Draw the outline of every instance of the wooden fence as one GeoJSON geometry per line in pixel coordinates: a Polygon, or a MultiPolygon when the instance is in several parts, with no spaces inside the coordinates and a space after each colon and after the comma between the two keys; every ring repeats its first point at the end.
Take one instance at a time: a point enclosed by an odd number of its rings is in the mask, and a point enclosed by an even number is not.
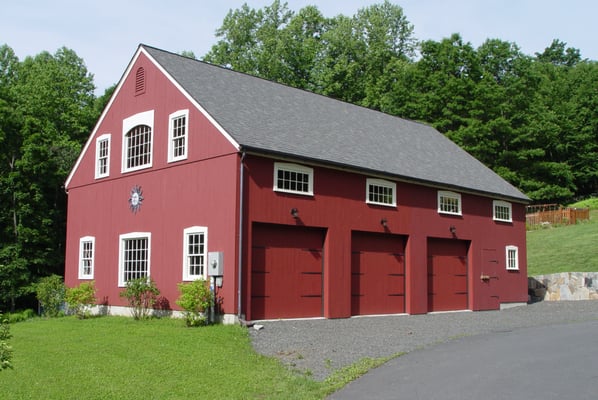
{"type": "Polygon", "coordinates": [[[575,224],[579,221],[588,220],[590,219],[590,208],[570,208],[555,204],[547,204],[543,205],[536,205],[528,206],[526,210],[526,224],[529,230],[540,226],[553,225],[566,225],[575,224]]]}

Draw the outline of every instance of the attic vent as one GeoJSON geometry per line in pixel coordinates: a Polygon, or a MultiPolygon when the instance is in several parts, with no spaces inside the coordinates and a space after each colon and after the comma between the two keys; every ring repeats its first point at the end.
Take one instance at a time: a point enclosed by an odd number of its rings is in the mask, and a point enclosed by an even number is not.
{"type": "Polygon", "coordinates": [[[144,93],[145,91],[145,72],[143,67],[139,67],[136,72],[135,83],[135,95],[139,95],[144,93]]]}

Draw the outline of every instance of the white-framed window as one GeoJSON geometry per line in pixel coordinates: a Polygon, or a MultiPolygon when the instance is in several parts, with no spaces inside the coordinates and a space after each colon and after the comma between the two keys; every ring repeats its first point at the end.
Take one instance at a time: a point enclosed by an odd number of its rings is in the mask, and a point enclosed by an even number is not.
{"type": "Polygon", "coordinates": [[[94,266],[95,244],[95,237],[89,236],[84,237],[80,238],[79,253],[79,268],[78,279],[93,279],[94,275],[94,266]]]}
{"type": "Polygon", "coordinates": [[[510,246],[506,246],[506,269],[509,270],[519,270],[518,248],[517,246],[509,245],[510,246]]]}
{"type": "Polygon", "coordinates": [[[110,158],[110,150],[111,134],[103,134],[96,139],[96,158],[95,179],[109,176],[110,158]]]}
{"type": "Polygon", "coordinates": [[[134,233],[123,234],[119,236],[119,272],[118,283],[119,287],[124,287],[128,281],[144,277],[150,277],[151,245],[151,233],[147,232],[132,232],[134,233]]]}
{"type": "Polygon", "coordinates": [[[371,204],[389,206],[396,206],[396,183],[379,179],[368,178],[366,184],[366,203],[371,204]]]}
{"type": "Polygon", "coordinates": [[[307,195],[313,195],[313,169],[305,166],[289,163],[280,163],[276,162],[274,169],[274,190],[283,192],[307,195]]]}
{"type": "Polygon", "coordinates": [[[493,218],[495,221],[508,222],[512,222],[512,207],[511,203],[503,201],[495,200],[493,202],[493,218]]]}
{"type": "Polygon", "coordinates": [[[183,241],[184,245],[183,252],[183,280],[186,281],[194,280],[202,278],[206,279],[207,267],[207,227],[194,226],[184,229],[184,237],[183,241]]]}
{"type": "Polygon", "coordinates": [[[462,196],[458,193],[447,191],[438,191],[438,213],[457,215],[462,215],[461,197],[462,196]]]}
{"type": "Polygon", "coordinates": [[[169,130],[168,153],[168,162],[172,162],[182,160],[187,158],[188,140],[188,118],[189,110],[181,110],[174,113],[169,116],[169,130]]]}
{"type": "Polygon", "coordinates": [[[153,166],[152,165],[152,146],[153,140],[154,110],[140,113],[123,120],[122,163],[122,172],[129,172],[153,166]]]}

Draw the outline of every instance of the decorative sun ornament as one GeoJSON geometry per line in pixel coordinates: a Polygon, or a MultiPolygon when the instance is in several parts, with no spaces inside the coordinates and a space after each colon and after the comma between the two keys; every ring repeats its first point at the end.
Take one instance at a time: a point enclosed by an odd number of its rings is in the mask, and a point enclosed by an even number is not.
{"type": "Polygon", "coordinates": [[[129,206],[132,212],[135,213],[139,211],[142,204],[143,198],[144,200],[142,193],[143,195],[142,189],[140,186],[136,185],[131,189],[130,196],[130,197],[128,201],[129,202],[129,206]]]}

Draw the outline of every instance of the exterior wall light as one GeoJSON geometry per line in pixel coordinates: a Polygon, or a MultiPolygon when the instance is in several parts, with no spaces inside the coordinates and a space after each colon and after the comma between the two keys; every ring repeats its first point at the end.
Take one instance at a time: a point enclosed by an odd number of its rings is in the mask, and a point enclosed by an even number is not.
{"type": "Polygon", "coordinates": [[[291,214],[293,218],[297,219],[299,217],[299,213],[297,208],[293,208],[290,210],[290,214],[291,214]]]}
{"type": "Polygon", "coordinates": [[[449,229],[451,234],[455,235],[456,231],[456,227],[453,225],[451,225],[449,229]]]}
{"type": "Polygon", "coordinates": [[[386,218],[382,218],[380,221],[380,223],[383,227],[387,227],[387,220],[386,218]]]}

